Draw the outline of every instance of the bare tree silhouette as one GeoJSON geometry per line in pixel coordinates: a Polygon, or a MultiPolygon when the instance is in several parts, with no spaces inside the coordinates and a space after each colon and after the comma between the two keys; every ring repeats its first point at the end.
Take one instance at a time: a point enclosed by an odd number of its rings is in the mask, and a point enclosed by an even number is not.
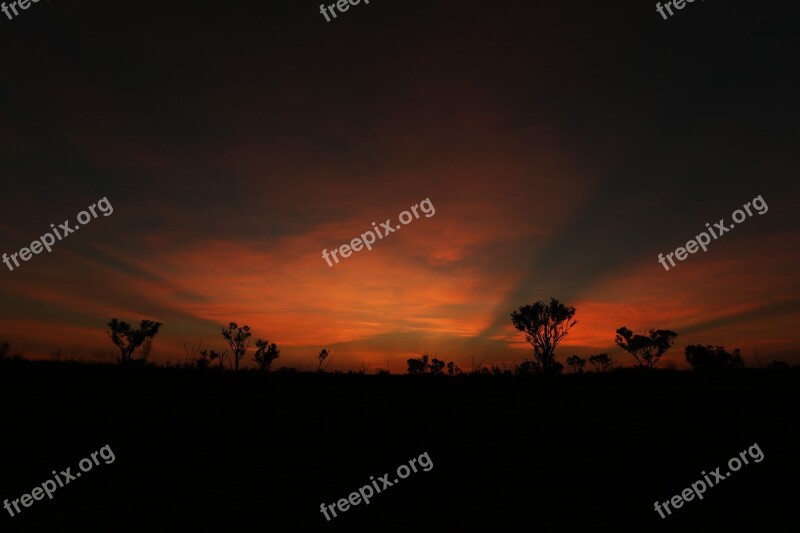
{"type": "Polygon", "coordinates": [[[675,339],[679,335],[671,330],[660,330],[650,329],[648,335],[633,334],[631,330],[626,327],[621,327],[616,332],[615,342],[619,347],[628,352],[634,357],[641,367],[653,368],[660,358],[673,344],[675,339]]]}
{"type": "Polygon", "coordinates": [[[555,350],[560,341],[567,335],[569,331],[578,322],[573,319],[576,312],[575,308],[571,306],[566,306],[553,297],[549,304],[539,301],[531,305],[521,306],[518,310],[511,313],[512,322],[515,328],[524,333],[527,341],[533,346],[535,359],[543,373],[559,373],[564,367],[555,361],[555,350]]]}
{"type": "MultiPolygon", "coordinates": [[[[110,329],[107,333],[113,342],[120,351],[119,363],[124,364],[134,362],[132,358],[133,354],[146,340],[151,339],[157,334],[162,324],[159,322],[148,320],[141,320],[139,329],[133,329],[130,324],[114,318],[107,324],[110,329]]],[[[144,358],[136,361],[144,363],[144,358]]]]}
{"type": "Polygon", "coordinates": [[[207,357],[207,351],[205,356],[199,357],[197,355],[202,355],[201,351],[202,347],[202,343],[195,345],[184,342],[183,346],[185,354],[184,367],[189,368],[187,367],[195,366],[200,369],[204,369],[208,367],[209,361],[207,357]]]}

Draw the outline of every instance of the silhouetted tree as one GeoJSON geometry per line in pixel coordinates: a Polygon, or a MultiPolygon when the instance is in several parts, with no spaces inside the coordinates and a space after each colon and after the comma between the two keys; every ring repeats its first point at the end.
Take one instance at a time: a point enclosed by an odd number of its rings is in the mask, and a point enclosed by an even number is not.
{"type": "Polygon", "coordinates": [[[690,345],[685,348],[685,358],[694,370],[713,370],[735,368],[742,368],[744,365],[739,349],[734,349],[733,353],[729,353],[725,351],[724,347],[719,346],[715,347],[710,345],[705,346],[699,345],[690,345]]]}
{"type": "Polygon", "coordinates": [[[0,343],[0,359],[4,359],[9,353],[10,349],[10,343],[6,341],[0,343]]]}
{"type": "Polygon", "coordinates": [[[559,342],[567,335],[569,330],[578,322],[573,319],[576,312],[575,308],[571,306],[566,306],[553,297],[549,304],[539,301],[531,305],[521,306],[518,310],[511,313],[511,317],[514,327],[525,334],[526,340],[534,347],[534,355],[543,373],[558,373],[564,367],[555,361],[555,350],[559,342]]]}
{"type": "Polygon", "coordinates": [[[424,354],[419,358],[410,358],[407,360],[408,370],[408,374],[424,374],[428,365],[429,354],[424,354]]]}
{"type": "Polygon", "coordinates": [[[436,358],[433,358],[428,366],[428,368],[431,374],[442,375],[445,367],[445,362],[436,358]]]}
{"type": "Polygon", "coordinates": [[[270,343],[266,340],[257,339],[255,345],[257,349],[254,356],[255,360],[257,363],[259,370],[264,371],[268,371],[273,361],[279,357],[280,351],[275,343],[270,343]]]}
{"type": "Polygon", "coordinates": [[[452,376],[459,375],[462,373],[461,369],[453,362],[451,361],[447,363],[447,371],[448,375],[452,376]]]}
{"type": "Polygon", "coordinates": [[[569,356],[566,361],[567,365],[571,367],[574,373],[583,373],[583,369],[586,364],[586,360],[577,355],[569,356]]]}
{"type": "Polygon", "coordinates": [[[250,328],[247,324],[240,328],[235,322],[230,322],[228,328],[222,327],[222,335],[228,343],[230,347],[232,356],[234,363],[234,371],[238,371],[239,362],[243,359],[249,346],[249,339],[251,336],[250,328]]]}
{"type": "Polygon", "coordinates": [[[158,333],[161,323],[154,321],[146,320],[142,320],[138,329],[134,329],[126,322],[114,318],[107,324],[111,331],[107,332],[112,341],[120,351],[119,363],[124,364],[129,363],[133,361],[132,357],[135,350],[143,344],[147,339],[151,339],[158,333]]]}
{"type": "Polygon", "coordinates": [[[619,347],[628,352],[634,357],[641,367],[653,368],[661,356],[672,346],[678,333],[668,330],[657,330],[653,329],[649,330],[649,335],[643,335],[635,334],[626,327],[621,327],[616,332],[615,342],[619,347]]]}
{"type": "Polygon", "coordinates": [[[591,355],[588,360],[590,364],[594,367],[596,372],[605,372],[611,369],[613,363],[608,354],[604,354],[591,355]]]}

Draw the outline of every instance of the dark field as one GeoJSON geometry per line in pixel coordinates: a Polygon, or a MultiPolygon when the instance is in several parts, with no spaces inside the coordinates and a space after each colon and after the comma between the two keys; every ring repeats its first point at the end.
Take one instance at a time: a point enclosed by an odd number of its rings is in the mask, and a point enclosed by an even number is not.
{"type": "Polygon", "coordinates": [[[4,407],[1,498],[14,500],[61,472],[108,443],[116,456],[112,465],[101,464],[12,519],[4,510],[1,531],[723,531],[789,531],[794,530],[800,443],[797,426],[800,372],[755,370],[709,375],[670,371],[609,373],[526,378],[511,376],[393,376],[199,371],[10,361],[0,366],[0,393],[4,407]],[[758,442],[764,461],[750,464],[662,520],[652,507],[655,500],[665,501],[717,467],[726,472],[727,460],[758,442]],[[431,471],[412,473],[407,479],[327,522],[319,511],[321,502],[332,504],[385,473],[396,479],[396,467],[427,451],[434,465],[431,471]]]}

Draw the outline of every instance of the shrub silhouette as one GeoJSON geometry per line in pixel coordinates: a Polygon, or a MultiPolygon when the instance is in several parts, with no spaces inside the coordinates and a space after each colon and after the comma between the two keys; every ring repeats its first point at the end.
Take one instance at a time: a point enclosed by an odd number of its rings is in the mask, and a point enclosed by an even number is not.
{"type": "Polygon", "coordinates": [[[532,305],[521,306],[518,310],[511,313],[511,317],[514,327],[525,334],[526,340],[534,347],[534,356],[543,373],[559,373],[564,367],[555,361],[555,349],[559,343],[577,323],[573,318],[577,310],[571,306],[566,306],[553,297],[548,305],[538,300],[532,305]]]}
{"type": "Polygon", "coordinates": [[[454,362],[451,361],[447,363],[447,374],[451,376],[459,375],[463,372],[462,371],[454,362]]]}
{"type": "Polygon", "coordinates": [[[529,375],[533,375],[541,373],[541,365],[536,361],[525,359],[520,364],[515,367],[515,374],[523,376],[529,375]]]}
{"type": "Polygon", "coordinates": [[[318,372],[324,372],[330,363],[330,360],[324,364],[325,360],[329,358],[330,354],[327,348],[323,348],[318,356],[319,361],[318,368],[318,372]]]}
{"type": "Polygon", "coordinates": [[[583,373],[584,366],[586,365],[586,360],[577,355],[574,355],[567,358],[567,365],[572,368],[574,373],[583,373]]]}
{"type": "Polygon", "coordinates": [[[220,353],[213,350],[209,351],[207,350],[203,350],[200,352],[201,358],[197,360],[197,364],[198,368],[206,368],[216,359],[219,363],[219,369],[224,369],[224,363],[226,359],[228,354],[226,350],[220,353]]]}
{"type": "Polygon", "coordinates": [[[119,364],[128,364],[134,362],[143,363],[145,359],[133,360],[132,356],[136,349],[140,347],[146,340],[151,339],[158,333],[161,323],[154,321],[146,320],[142,320],[138,329],[134,329],[126,322],[114,318],[107,324],[110,330],[107,332],[112,341],[120,351],[120,356],[118,360],[119,364]]]}
{"type": "Polygon", "coordinates": [[[588,360],[590,364],[594,367],[596,372],[605,372],[611,369],[613,363],[608,354],[604,354],[591,355],[588,360]]]}
{"type": "Polygon", "coordinates": [[[644,335],[634,334],[631,330],[626,327],[621,327],[616,332],[615,342],[619,347],[628,352],[634,357],[641,367],[645,367],[650,368],[654,367],[662,355],[672,346],[678,333],[668,330],[649,330],[649,335],[644,335]]]}
{"type": "Polygon", "coordinates": [[[428,373],[436,375],[445,375],[445,367],[446,369],[446,374],[452,376],[458,375],[462,373],[461,369],[453,362],[447,362],[435,358],[431,359],[427,353],[418,358],[409,358],[407,361],[408,368],[407,370],[408,374],[423,374],[428,373]]]}
{"type": "Polygon", "coordinates": [[[270,343],[266,340],[257,339],[255,344],[257,348],[254,357],[260,371],[268,371],[273,361],[279,357],[280,351],[275,343],[270,343]]]}
{"type": "Polygon", "coordinates": [[[428,366],[428,368],[431,374],[441,375],[446,365],[445,362],[436,358],[433,358],[428,366]]]}
{"type": "Polygon", "coordinates": [[[788,370],[790,367],[790,365],[784,361],[776,360],[769,363],[766,368],[770,370],[788,370]]]}
{"type": "Polygon", "coordinates": [[[734,368],[742,368],[744,365],[739,349],[734,349],[732,354],[725,351],[724,347],[719,346],[715,347],[710,345],[705,346],[697,345],[690,345],[685,348],[685,356],[686,360],[694,370],[716,370],[734,368]]]}
{"type": "Polygon", "coordinates": [[[408,374],[422,374],[426,371],[428,364],[429,354],[424,354],[419,358],[410,358],[407,360],[408,370],[408,374]]]}

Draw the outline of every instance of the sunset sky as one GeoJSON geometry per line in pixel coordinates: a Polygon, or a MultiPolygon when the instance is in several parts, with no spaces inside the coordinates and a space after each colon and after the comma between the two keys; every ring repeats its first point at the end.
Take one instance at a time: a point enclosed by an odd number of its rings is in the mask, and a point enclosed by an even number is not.
{"type": "Polygon", "coordinates": [[[579,13],[561,2],[437,2],[372,0],[326,23],[314,1],[230,5],[214,2],[135,3],[125,7],[83,2],[39,3],[14,21],[0,20],[0,210],[0,253],[11,254],[105,196],[114,208],[12,272],[0,262],[0,337],[33,359],[76,345],[81,354],[114,353],[104,327],[112,316],[131,322],[152,318],[165,324],[154,342],[153,361],[184,362],[183,343],[222,350],[221,325],[233,320],[281,347],[278,365],[312,368],[323,345],[333,352],[332,369],[387,368],[402,373],[407,358],[426,352],[469,368],[472,361],[511,366],[531,354],[524,337],[511,326],[509,313],[521,305],[554,297],[577,308],[577,323],[556,353],[559,358],[608,352],[625,365],[634,362],[612,342],[617,327],[674,329],[680,336],[665,359],[684,367],[683,347],[699,343],[741,348],[748,366],[777,359],[800,363],[800,224],[798,220],[798,72],[785,58],[796,32],[789,17],[765,39],[750,30],[775,21],[774,7],[697,2],[666,22],[645,2],[600,3],[579,13]],[[320,255],[352,239],[428,197],[436,210],[330,268],[320,255]],[[770,209],[755,215],[667,272],[656,260],[685,243],[760,194],[770,209]]]}

